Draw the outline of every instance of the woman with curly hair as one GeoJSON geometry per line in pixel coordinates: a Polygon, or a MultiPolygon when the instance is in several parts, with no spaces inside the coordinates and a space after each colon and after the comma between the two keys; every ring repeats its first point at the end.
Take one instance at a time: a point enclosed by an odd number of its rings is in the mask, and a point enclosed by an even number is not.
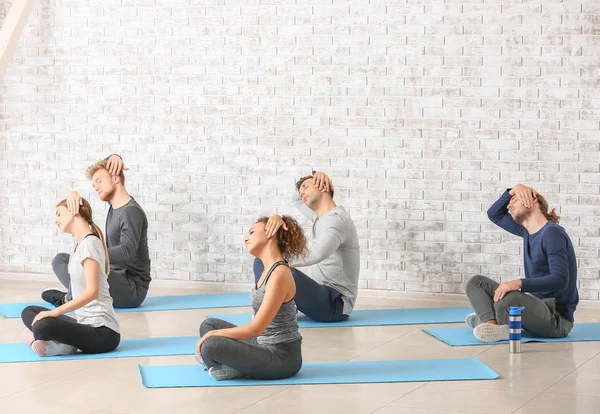
{"type": "Polygon", "coordinates": [[[298,329],[297,316],[297,308],[295,302],[296,287],[288,262],[306,255],[306,240],[303,230],[292,217],[282,216],[288,231],[281,228],[274,237],[267,238],[265,227],[269,217],[262,217],[253,225],[245,239],[245,244],[250,254],[260,259],[265,265],[265,270],[251,291],[251,303],[254,314],[253,320],[248,324],[237,326],[217,318],[208,318],[200,326],[200,339],[196,345],[196,359],[204,365],[211,377],[216,380],[221,380],[245,377],[256,379],[280,379],[294,376],[300,369],[302,364],[301,347],[301,336],[298,329]]]}

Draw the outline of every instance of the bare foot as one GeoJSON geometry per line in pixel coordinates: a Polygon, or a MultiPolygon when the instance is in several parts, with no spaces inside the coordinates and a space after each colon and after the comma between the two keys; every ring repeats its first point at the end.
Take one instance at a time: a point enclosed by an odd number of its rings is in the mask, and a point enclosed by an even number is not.
{"type": "Polygon", "coordinates": [[[26,343],[29,348],[31,348],[32,343],[36,340],[35,339],[32,331],[26,328],[22,333],[21,336],[22,338],[26,343]]]}

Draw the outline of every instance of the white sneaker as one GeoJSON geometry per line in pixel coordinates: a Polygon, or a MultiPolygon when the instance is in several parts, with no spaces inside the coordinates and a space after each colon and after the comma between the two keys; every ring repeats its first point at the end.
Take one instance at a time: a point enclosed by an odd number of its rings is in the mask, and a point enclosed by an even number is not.
{"type": "Polygon", "coordinates": [[[72,346],[54,341],[35,340],[31,345],[31,349],[38,355],[42,357],[46,357],[64,355],[71,355],[77,353],[77,348],[72,346]]]}
{"type": "Polygon", "coordinates": [[[502,341],[509,339],[509,325],[500,325],[496,324],[482,323],[474,328],[473,333],[476,338],[483,342],[489,343],[502,341]]]}
{"type": "Polygon", "coordinates": [[[477,314],[476,313],[472,313],[468,315],[467,315],[465,319],[465,323],[471,328],[474,328],[482,323],[477,316],[477,314]]]}
{"type": "Polygon", "coordinates": [[[208,374],[214,379],[218,381],[246,377],[242,372],[238,371],[233,368],[226,365],[215,365],[208,370],[208,374]]]}

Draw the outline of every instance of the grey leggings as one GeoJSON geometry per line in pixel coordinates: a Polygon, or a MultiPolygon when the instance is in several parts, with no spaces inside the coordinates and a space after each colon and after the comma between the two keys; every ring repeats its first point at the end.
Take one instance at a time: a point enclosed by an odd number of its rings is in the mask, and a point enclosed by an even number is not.
{"type": "Polygon", "coordinates": [[[525,308],[522,314],[522,323],[523,329],[539,337],[556,338],[567,337],[574,324],[561,316],[555,309],[555,299],[543,299],[518,291],[512,291],[508,293],[499,302],[494,302],[494,293],[500,284],[479,274],[470,279],[466,287],[466,293],[475,311],[480,322],[485,322],[489,320],[495,320],[500,324],[508,324],[508,311],[511,306],[521,306],[525,308]]]}
{"type": "MultiPolygon", "coordinates": [[[[113,306],[116,308],[134,308],[138,307],[142,304],[146,297],[148,289],[138,283],[132,278],[127,276],[124,270],[119,270],[111,269],[108,276],[109,292],[113,300],[113,306]]],[[[71,280],[68,271],[69,254],[65,253],[58,253],[52,261],[52,269],[63,286],[68,289],[67,300],[72,300],[71,285],[71,280]]]]}
{"type": "MultiPolygon", "coordinates": [[[[243,373],[249,378],[269,380],[287,378],[296,374],[300,369],[302,364],[301,347],[301,340],[274,345],[268,345],[258,344],[257,339],[253,338],[246,340],[236,340],[219,336],[211,336],[203,343],[201,349],[202,357],[207,368],[221,364],[229,366],[243,373]]],[[[219,319],[209,317],[200,325],[200,337],[204,336],[209,331],[230,328],[237,326],[219,319]]]]}

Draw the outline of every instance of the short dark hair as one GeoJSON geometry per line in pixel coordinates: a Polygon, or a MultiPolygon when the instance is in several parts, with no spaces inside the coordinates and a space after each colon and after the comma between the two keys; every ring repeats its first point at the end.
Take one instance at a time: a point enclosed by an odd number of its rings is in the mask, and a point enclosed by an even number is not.
{"type": "MultiPolygon", "coordinates": [[[[299,192],[302,185],[306,180],[314,178],[313,174],[308,176],[305,176],[299,179],[296,183],[296,188],[298,192],[299,192]]],[[[332,199],[334,195],[334,190],[332,189],[328,192],[332,199]]]]}

